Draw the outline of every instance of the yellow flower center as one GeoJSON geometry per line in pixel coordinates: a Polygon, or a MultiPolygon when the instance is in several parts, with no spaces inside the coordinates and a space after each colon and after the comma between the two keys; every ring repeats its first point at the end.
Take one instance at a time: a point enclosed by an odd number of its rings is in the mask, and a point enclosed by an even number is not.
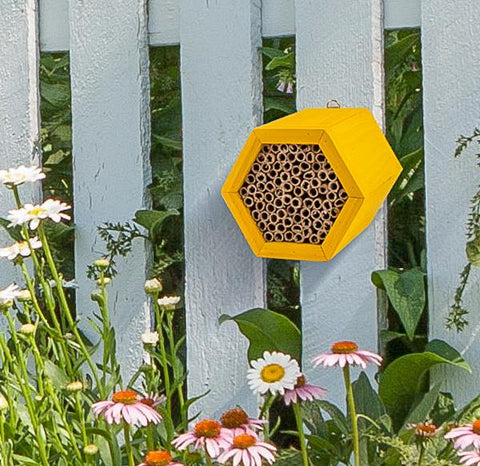
{"type": "Polygon", "coordinates": [[[260,375],[262,380],[267,383],[272,383],[280,381],[284,377],[285,373],[285,369],[281,365],[273,363],[274,364],[269,364],[264,367],[261,371],[260,375]]]}
{"type": "Polygon", "coordinates": [[[46,212],[46,210],[45,209],[41,207],[37,207],[27,211],[28,214],[32,215],[37,216],[42,213],[46,212]]]}
{"type": "Polygon", "coordinates": [[[343,341],[333,344],[331,349],[332,353],[337,354],[348,354],[356,352],[358,348],[357,344],[351,341],[343,341]]]}
{"type": "Polygon", "coordinates": [[[472,425],[472,431],[475,433],[480,435],[480,419],[478,419],[474,421],[472,425]]]}
{"type": "Polygon", "coordinates": [[[225,412],[221,417],[220,421],[225,428],[237,428],[243,425],[248,424],[248,415],[243,409],[239,408],[235,408],[225,412]]]}
{"type": "Polygon", "coordinates": [[[195,434],[199,437],[214,438],[220,435],[221,428],[221,424],[214,420],[207,419],[197,423],[195,426],[195,434]]]}
{"type": "Polygon", "coordinates": [[[166,466],[172,461],[172,457],[170,453],[166,451],[150,451],[145,458],[145,463],[149,466],[166,466]]]}
{"type": "Polygon", "coordinates": [[[125,390],[123,391],[119,391],[114,393],[112,397],[112,400],[117,403],[129,404],[133,404],[137,402],[138,400],[138,396],[136,392],[132,390],[125,390]]]}
{"type": "Polygon", "coordinates": [[[24,248],[28,247],[28,242],[26,241],[21,241],[23,242],[19,242],[18,245],[19,248],[24,248]]]}
{"type": "Polygon", "coordinates": [[[242,449],[246,449],[256,444],[256,438],[251,435],[246,434],[242,434],[240,435],[235,437],[233,441],[233,446],[236,448],[242,449]]]}

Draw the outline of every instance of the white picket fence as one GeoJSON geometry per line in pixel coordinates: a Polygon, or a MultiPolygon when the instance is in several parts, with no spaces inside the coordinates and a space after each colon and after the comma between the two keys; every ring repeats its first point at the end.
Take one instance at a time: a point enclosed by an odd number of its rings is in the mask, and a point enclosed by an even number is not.
{"type": "MultiPolygon", "coordinates": [[[[465,356],[476,369],[473,376],[456,373],[449,385],[463,400],[473,396],[480,381],[480,346],[476,335],[480,321],[478,310],[472,315],[469,330],[459,337],[444,330],[444,321],[464,259],[463,223],[477,182],[472,158],[453,159],[456,138],[478,124],[480,97],[480,2],[469,0],[260,0],[151,0],[148,9],[144,0],[38,0],[0,0],[0,167],[39,161],[34,148],[39,135],[38,52],[70,50],[72,97],[77,279],[79,283],[78,308],[83,316],[93,311],[89,298],[91,286],[85,278],[85,268],[102,248],[95,237],[95,227],[106,221],[125,221],[148,203],[145,189],[150,179],[148,46],[181,45],[181,67],[184,147],[186,300],[189,396],[212,390],[198,407],[210,414],[239,403],[253,410],[256,403],[246,385],[246,343],[233,324],[218,325],[220,313],[234,314],[249,308],[265,305],[265,261],[254,257],[221,199],[220,188],[250,130],[262,121],[262,103],[260,48],[262,37],[296,35],[298,95],[298,108],[324,106],[327,99],[336,98],[346,106],[364,106],[372,109],[379,123],[383,125],[383,36],[385,28],[422,27],[423,58],[430,336],[443,337],[465,351],[465,356]]],[[[374,224],[330,263],[301,263],[301,291],[305,370],[310,379],[330,389],[330,399],[339,403],[343,397],[336,371],[312,373],[307,362],[337,339],[354,339],[364,348],[376,349],[383,319],[370,278],[371,271],[385,266],[385,212],[381,212],[374,224]]],[[[130,372],[142,359],[140,335],[150,322],[142,291],[148,254],[140,245],[122,265],[112,293],[116,309],[115,320],[124,371],[130,372]]],[[[0,263],[0,288],[9,283],[14,277],[8,265],[0,263]]],[[[10,202],[0,190],[0,216],[11,206],[10,202]]],[[[473,309],[478,309],[479,286],[469,296],[473,309]]]]}

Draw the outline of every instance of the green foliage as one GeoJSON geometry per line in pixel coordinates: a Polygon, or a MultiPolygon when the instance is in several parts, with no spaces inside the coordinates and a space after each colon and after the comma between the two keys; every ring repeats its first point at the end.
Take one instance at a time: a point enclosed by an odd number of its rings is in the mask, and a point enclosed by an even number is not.
{"type": "Polygon", "coordinates": [[[448,364],[469,371],[469,367],[459,353],[444,342],[433,340],[426,348],[426,352],[410,354],[398,358],[389,365],[381,375],[379,387],[379,394],[392,421],[395,431],[400,429],[411,411],[413,406],[421,400],[425,392],[425,384],[429,382],[426,376],[431,368],[439,364],[448,364]]]}
{"type": "Polygon", "coordinates": [[[295,359],[301,361],[301,337],[299,329],[286,317],[278,313],[264,309],[252,309],[232,317],[224,314],[219,319],[220,324],[232,319],[238,326],[243,335],[245,335],[249,341],[248,357],[250,361],[262,357],[264,351],[277,351],[289,354],[295,359]]]}

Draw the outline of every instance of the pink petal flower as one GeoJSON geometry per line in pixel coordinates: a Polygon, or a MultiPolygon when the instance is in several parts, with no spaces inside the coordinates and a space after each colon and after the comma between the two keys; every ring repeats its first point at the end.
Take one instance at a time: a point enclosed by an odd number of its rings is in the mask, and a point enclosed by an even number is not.
{"type": "Polygon", "coordinates": [[[382,362],[382,357],[375,353],[363,350],[359,350],[357,345],[353,342],[347,341],[342,341],[334,344],[330,353],[324,353],[312,359],[313,366],[316,367],[322,365],[327,368],[337,365],[343,368],[347,365],[355,366],[359,366],[365,369],[368,363],[372,363],[376,365],[380,366],[382,362]]]}

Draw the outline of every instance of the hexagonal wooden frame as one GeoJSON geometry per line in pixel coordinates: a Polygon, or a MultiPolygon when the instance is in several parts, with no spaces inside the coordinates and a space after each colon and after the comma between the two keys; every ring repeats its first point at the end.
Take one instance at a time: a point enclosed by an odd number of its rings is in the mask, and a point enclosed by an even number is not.
{"type": "Polygon", "coordinates": [[[402,170],[401,166],[382,132],[368,109],[356,108],[327,108],[325,109],[307,109],[254,129],[250,135],[222,188],[222,194],[226,203],[253,251],[258,257],[319,261],[328,261],[338,253],[371,223],[402,170]],[[241,197],[239,191],[263,144],[318,144],[332,167],[348,195],[348,198],[324,241],[321,245],[285,242],[266,242],[241,197]]]}

